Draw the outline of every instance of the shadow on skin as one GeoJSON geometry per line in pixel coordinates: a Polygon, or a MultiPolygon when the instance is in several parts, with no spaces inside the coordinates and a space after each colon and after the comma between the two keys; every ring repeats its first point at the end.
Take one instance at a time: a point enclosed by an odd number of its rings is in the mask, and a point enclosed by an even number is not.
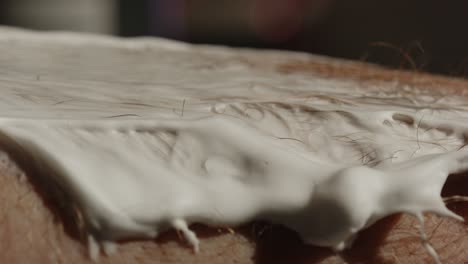
{"type": "MultiPolygon", "coordinates": [[[[255,259],[257,264],[303,263],[320,263],[327,258],[338,255],[337,253],[328,248],[312,246],[304,244],[296,233],[286,228],[278,226],[271,226],[259,237],[256,240],[256,250],[255,259]]],[[[398,220],[399,216],[393,216],[379,221],[370,228],[360,233],[352,249],[346,251],[340,254],[340,257],[348,263],[364,263],[362,262],[376,263],[380,261],[378,254],[378,248],[384,241],[389,231],[398,220]]]]}
{"type": "MultiPolygon", "coordinates": [[[[447,180],[442,191],[441,196],[444,197],[448,197],[456,195],[464,196],[468,196],[468,172],[463,173],[450,175],[447,180]]],[[[454,212],[459,215],[466,219],[468,218],[468,209],[467,202],[452,202],[447,204],[447,207],[454,212]]],[[[466,226],[468,225],[467,221],[462,223],[466,226]]]]}
{"type": "Polygon", "coordinates": [[[303,243],[297,234],[293,231],[284,227],[275,225],[266,225],[262,227],[266,229],[259,234],[258,233],[256,240],[255,263],[260,264],[295,263],[319,263],[325,258],[334,254],[334,252],[329,249],[325,248],[310,246],[303,243]]]}
{"type": "Polygon", "coordinates": [[[342,255],[343,259],[346,260],[346,263],[385,263],[386,261],[379,253],[379,248],[384,244],[387,237],[389,233],[392,229],[394,225],[398,222],[402,215],[400,214],[395,214],[380,220],[376,223],[367,229],[360,233],[353,245],[351,249],[345,251],[342,255]]]}

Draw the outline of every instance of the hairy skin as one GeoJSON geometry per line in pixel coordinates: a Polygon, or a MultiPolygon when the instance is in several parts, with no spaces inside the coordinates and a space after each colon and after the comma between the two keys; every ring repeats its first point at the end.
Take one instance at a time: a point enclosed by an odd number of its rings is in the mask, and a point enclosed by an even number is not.
{"type": "MultiPolygon", "coordinates": [[[[337,254],[328,249],[304,245],[293,232],[282,227],[261,223],[252,223],[235,229],[221,228],[210,228],[199,225],[192,227],[201,239],[200,253],[195,254],[181,236],[174,231],[170,231],[162,235],[155,241],[126,241],[119,244],[117,252],[109,256],[101,255],[98,263],[266,263],[339,263],[343,261],[347,263],[431,263],[432,259],[422,244],[418,229],[418,222],[414,217],[406,215],[395,215],[383,219],[367,230],[363,231],[350,250],[337,254]]],[[[13,163],[2,163],[0,169],[0,263],[92,263],[88,256],[85,237],[80,231],[79,222],[66,212],[74,210],[50,192],[54,187],[45,182],[38,182],[33,172],[18,174],[13,163]]],[[[464,81],[433,76],[429,75],[388,70],[362,64],[339,65],[320,62],[300,63],[293,62],[278,67],[278,72],[282,74],[298,73],[312,74],[320,78],[343,78],[360,85],[379,83],[383,89],[398,89],[398,85],[407,85],[421,89],[434,89],[438,87],[448,87],[443,91],[462,94],[468,85],[464,81]]],[[[442,263],[462,263],[468,261],[468,253],[464,250],[468,242],[468,236],[465,224],[451,219],[441,218],[428,214],[426,218],[425,231],[429,240],[439,255],[442,263]]],[[[443,196],[460,195],[468,195],[468,182],[468,178],[461,175],[452,175],[443,190],[443,196]]],[[[464,217],[468,217],[468,204],[460,203],[452,203],[448,207],[464,217]]]]}

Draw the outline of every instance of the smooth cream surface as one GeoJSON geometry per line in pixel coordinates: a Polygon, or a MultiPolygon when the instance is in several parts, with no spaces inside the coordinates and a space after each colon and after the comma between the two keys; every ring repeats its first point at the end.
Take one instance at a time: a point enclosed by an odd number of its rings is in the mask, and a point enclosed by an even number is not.
{"type": "Polygon", "coordinates": [[[89,225],[90,241],[107,242],[132,237],[153,237],[169,227],[180,229],[197,250],[199,241],[186,225],[196,222],[212,225],[238,225],[254,219],[268,220],[292,228],[308,243],[342,249],[350,245],[357,233],[385,216],[398,212],[410,213],[422,219],[422,212],[431,212],[463,220],[446,208],[439,194],[448,174],[465,171],[468,167],[468,153],[466,149],[468,108],[465,99],[449,94],[439,95],[405,87],[389,91],[373,87],[360,87],[359,83],[348,80],[328,79],[310,74],[282,74],[275,66],[293,60],[324,60],[307,54],[266,51],[240,50],[218,47],[194,46],[157,39],[126,40],[61,33],[40,34],[3,28],[0,33],[0,132],[58,172],[49,176],[72,195],[89,225]]]}

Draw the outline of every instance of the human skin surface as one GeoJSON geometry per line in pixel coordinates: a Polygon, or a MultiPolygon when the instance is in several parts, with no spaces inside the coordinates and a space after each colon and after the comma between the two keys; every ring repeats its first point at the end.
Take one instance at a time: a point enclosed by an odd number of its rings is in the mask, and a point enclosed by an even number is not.
{"type": "MultiPolygon", "coordinates": [[[[123,241],[119,243],[117,251],[109,255],[102,254],[99,259],[99,263],[296,263],[400,263],[429,263],[433,261],[421,242],[417,219],[412,216],[400,214],[385,218],[363,231],[350,249],[339,253],[326,249],[303,244],[294,232],[283,227],[264,223],[247,223],[240,227],[208,227],[200,225],[191,226],[201,240],[200,252],[195,254],[183,237],[174,231],[165,232],[154,241],[142,240],[123,241]]],[[[0,249],[0,263],[93,263],[89,257],[86,242],[86,235],[76,215],[65,200],[51,192],[55,187],[35,173],[35,168],[28,166],[27,160],[21,162],[13,157],[13,161],[3,162],[0,167],[0,235],[2,239],[0,249]]],[[[330,63],[324,62],[297,63],[293,61],[278,68],[279,74],[288,74],[292,72],[312,73],[321,78],[347,79],[361,85],[370,83],[393,87],[395,82],[402,86],[436,89],[443,86],[446,92],[459,94],[463,97],[463,92],[468,86],[464,81],[417,73],[382,69],[374,66],[360,63],[341,65],[330,59],[330,63]]],[[[468,254],[464,249],[468,242],[468,236],[465,224],[452,219],[427,214],[424,229],[429,241],[437,252],[442,263],[462,263],[468,260],[468,254]]],[[[442,192],[442,196],[468,195],[468,189],[462,187],[468,185],[468,179],[462,175],[451,175],[442,192]]],[[[455,202],[448,205],[450,209],[464,217],[468,217],[468,205],[461,202],[455,202]]]]}

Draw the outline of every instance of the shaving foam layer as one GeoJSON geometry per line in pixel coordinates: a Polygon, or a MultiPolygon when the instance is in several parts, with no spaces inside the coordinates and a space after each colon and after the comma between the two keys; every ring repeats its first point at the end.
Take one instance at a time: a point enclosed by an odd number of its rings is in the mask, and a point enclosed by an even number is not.
{"type": "Polygon", "coordinates": [[[463,220],[446,208],[439,194],[449,174],[465,171],[468,166],[468,154],[465,150],[468,110],[462,99],[448,95],[421,94],[415,90],[387,91],[360,87],[358,83],[326,79],[301,74],[285,75],[274,71],[274,66],[259,63],[268,60],[273,64],[310,55],[193,46],[157,40],[127,42],[109,38],[83,37],[68,34],[42,35],[7,30],[9,38],[0,35],[0,82],[2,86],[0,102],[0,131],[3,136],[38,157],[55,171],[50,177],[71,194],[84,216],[89,228],[90,244],[100,243],[109,249],[109,242],[132,237],[154,237],[169,227],[180,230],[197,251],[200,243],[188,225],[196,222],[214,226],[237,225],[256,219],[268,220],[292,228],[308,243],[341,250],[349,246],[359,231],[390,214],[404,212],[420,217],[424,211],[463,220]],[[67,41],[81,39],[81,47],[67,41]],[[17,49],[10,50],[13,41],[17,49]]]}

